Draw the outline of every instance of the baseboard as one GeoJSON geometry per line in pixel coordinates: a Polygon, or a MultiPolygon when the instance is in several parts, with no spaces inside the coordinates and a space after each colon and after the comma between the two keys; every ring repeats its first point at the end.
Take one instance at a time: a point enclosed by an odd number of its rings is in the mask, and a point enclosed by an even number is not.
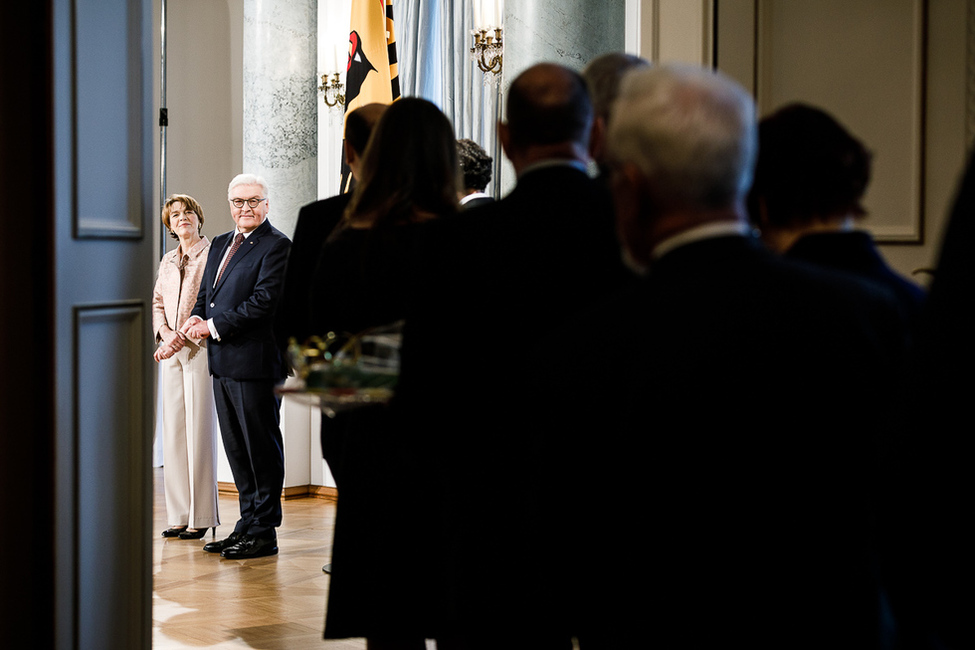
{"type": "MultiPolygon", "coordinates": [[[[319,498],[329,500],[337,500],[337,489],[332,487],[309,485],[299,486],[285,487],[282,491],[282,496],[285,500],[289,500],[303,498],[319,498]]],[[[218,492],[223,495],[234,496],[238,495],[238,491],[234,483],[230,482],[218,482],[218,492]]]]}

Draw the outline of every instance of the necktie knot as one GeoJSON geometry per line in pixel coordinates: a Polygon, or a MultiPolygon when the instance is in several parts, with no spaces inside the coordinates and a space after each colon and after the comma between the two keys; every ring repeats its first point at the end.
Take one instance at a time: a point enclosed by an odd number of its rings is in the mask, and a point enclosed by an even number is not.
{"type": "Polygon", "coordinates": [[[227,255],[220,269],[216,280],[214,286],[218,283],[233,256],[241,245],[244,239],[243,233],[237,232],[231,245],[227,255]]]}

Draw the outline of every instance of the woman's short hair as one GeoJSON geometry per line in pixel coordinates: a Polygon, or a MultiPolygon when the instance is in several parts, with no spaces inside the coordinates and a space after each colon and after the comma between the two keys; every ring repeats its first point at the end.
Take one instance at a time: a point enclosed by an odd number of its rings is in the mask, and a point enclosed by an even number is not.
{"type": "Polygon", "coordinates": [[[759,149],[754,181],[749,201],[750,209],[755,217],[759,199],[764,200],[768,224],[784,227],[805,223],[820,218],[839,214],[866,215],[861,201],[871,178],[871,155],[860,141],[852,135],[836,120],[826,112],[809,105],[794,102],[774,112],[759,122],[759,149]]]}
{"type": "Polygon", "coordinates": [[[162,222],[169,231],[172,238],[178,239],[170,224],[170,214],[174,203],[182,203],[184,210],[188,209],[193,211],[198,216],[198,232],[201,232],[204,221],[204,216],[202,207],[193,197],[183,194],[172,194],[165,202],[162,209],[161,218],[162,222]]]}
{"type": "Polygon", "coordinates": [[[491,180],[493,160],[481,146],[469,139],[459,139],[457,143],[460,169],[463,175],[464,190],[472,190],[483,191],[491,180]]]}
{"type": "Polygon", "coordinates": [[[376,226],[408,222],[423,214],[439,216],[457,211],[457,188],[460,182],[456,143],[452,127],[448,119],[433,103],[419,98],[408,97],[397,100],[386,109],[374,129],[363,155],[359,179],[346,212],[346,219],[362,219],[376,226]]]}

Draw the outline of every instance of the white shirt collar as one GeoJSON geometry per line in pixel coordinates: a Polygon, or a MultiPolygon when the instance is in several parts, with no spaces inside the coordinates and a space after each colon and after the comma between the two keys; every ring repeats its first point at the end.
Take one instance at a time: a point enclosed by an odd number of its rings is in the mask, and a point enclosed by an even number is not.
{"type": "Polygon", "coordinates": [[[472,200],[482,198],[490,198],[490,195],[483,192],[475,192],[465,196],[459,200],[459,204],[463,205],[472,200]]]}
{"type": "Polygon", "coordinates": [[[718,221],[700,225],[681,232],[659,243],[653,250],[651,256],[653,260],[657,260],[667,253],[679,247],[693,242],[716,237],[732,235],[741,236],[750,236],[753,232],[752,226],[742,221],[718,221]]]}
{"type": "Polygon", "coordinates": [[[518,176],[520,178],[531,172],[548,167],[565,166],[576,168],[584,173],[588,173],[588,168],[586,164],[577,160],[565,158],[553,158],[538,161],[523,168],[518,176]]]}

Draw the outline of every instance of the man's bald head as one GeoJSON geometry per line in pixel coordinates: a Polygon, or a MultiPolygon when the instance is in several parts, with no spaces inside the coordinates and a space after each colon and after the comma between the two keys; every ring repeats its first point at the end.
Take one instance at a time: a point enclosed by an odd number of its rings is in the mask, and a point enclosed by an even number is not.
{"type": "Polygon", "coordinates": [[[357,155],[361,157],[374,127],[388,106],[381,103],[370,103],[355,109],[346,115],[345,138],[357,155]]]}
{"type": "Polygon", "coordinates": [[[369,103],[355,109],[346,115],[345,124],[345,139],[343,147],[346,163],[351,171],[354,178],[358,178],[360,165],[366,148],[374,128],[388,107],[388,105],[380,103],[369,103]]]}
{"type": "Polygon", "coordinates": [[[506,117],[512,145],[516,147],[569,143],[587,146],[593,117],[593,110],[585,81],[579,74],[563,66],[550,63],[540,63],[529,68],[520,74],[511,85],[508,92],[506,117]]]}

